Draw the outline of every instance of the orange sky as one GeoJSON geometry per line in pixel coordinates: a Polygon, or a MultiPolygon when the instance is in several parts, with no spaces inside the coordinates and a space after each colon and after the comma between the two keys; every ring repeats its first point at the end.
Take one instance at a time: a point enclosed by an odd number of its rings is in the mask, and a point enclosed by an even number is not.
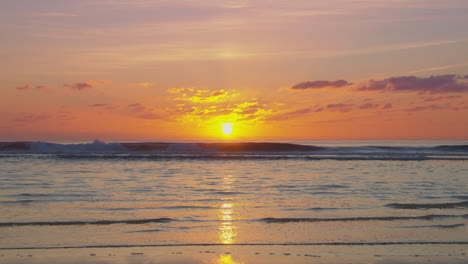
{"type": "Polygon", "coordinates": [[[186,1],[115,0],[23,1],[5,0],[0,11],[0,62],[0,140],[213,140],[400,139],[468,139],[468,1],[409,0],[385,1],[381,0],[279,1],[256,0],[186,1]],[[222,134],[221,123],[233,123],[233,133],[228,136],[222,134]]]}

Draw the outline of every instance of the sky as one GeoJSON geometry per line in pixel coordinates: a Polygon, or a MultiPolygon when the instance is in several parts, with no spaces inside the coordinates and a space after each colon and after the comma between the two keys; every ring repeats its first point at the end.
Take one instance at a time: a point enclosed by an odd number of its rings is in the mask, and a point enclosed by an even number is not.
{"type": "Polygon", "coordinates": [[[230,0],[0,0],[0,140],[228,140],[468,140],[468,0],[458,0],[230,0]],[[232,134],[224,135],[221,130],[226,122],[232,124],[232,134]]]}

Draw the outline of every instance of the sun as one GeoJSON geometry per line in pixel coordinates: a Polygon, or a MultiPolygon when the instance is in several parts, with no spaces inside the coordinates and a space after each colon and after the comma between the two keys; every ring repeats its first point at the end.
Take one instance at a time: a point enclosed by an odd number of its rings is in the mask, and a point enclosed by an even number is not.
{"type": "Polygon", "coordinates": [[[232,125],[233,127],[233,123],[224,123],[220,126],[222,126],[222,130],[223,134],[228,135],[232,134],[233,130],[232,125]]]}

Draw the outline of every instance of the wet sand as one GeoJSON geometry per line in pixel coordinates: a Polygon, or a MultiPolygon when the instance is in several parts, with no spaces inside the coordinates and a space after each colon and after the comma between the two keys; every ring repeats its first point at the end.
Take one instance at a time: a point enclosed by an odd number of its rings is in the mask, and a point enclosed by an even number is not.
{"type": "Polygon", "coordinates": [[[151,247],[111,248],[50,249],[0,250],[0,263],[9,264],[17,264],[28,263],[37,264],[56,263],[73,264],[77,263],[88,264],[105,264],[109,263],[124,264],[152,263],[156,264],[271,264],[290,263],[303,264],[310,263],[347,264],[364,263],[387,264],[411,264],[420,263],[443,264],[457,264],[468,263],[468,247],[464,245],[440,245],[436,246],[420,245],[368,246],[238,246],[222,245],[218,246],[185,246],[151,247]]]}

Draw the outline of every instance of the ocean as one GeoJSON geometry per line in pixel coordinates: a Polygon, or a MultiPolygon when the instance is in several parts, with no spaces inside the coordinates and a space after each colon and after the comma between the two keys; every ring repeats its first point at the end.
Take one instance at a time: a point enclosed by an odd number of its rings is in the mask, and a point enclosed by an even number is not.
{"type": "Polygon", "coordinates": [[[326,247],[328,251],[314,251],[314,256],[347,252],[343,247],[366,247],[371,253],[380,248],[379,255],[412,255],[403,251],[408,247],[422,248],[427,256],[452,256],[466,261],[468,239],[468,141],[307,141],[261,142],[94,142],[85,143],[5,142],[0,144],[0,253],[16,250],[94,249],[184,247],[217,248],[224,251],[230,247],[255,246],[300,248],[326,247]]]}

